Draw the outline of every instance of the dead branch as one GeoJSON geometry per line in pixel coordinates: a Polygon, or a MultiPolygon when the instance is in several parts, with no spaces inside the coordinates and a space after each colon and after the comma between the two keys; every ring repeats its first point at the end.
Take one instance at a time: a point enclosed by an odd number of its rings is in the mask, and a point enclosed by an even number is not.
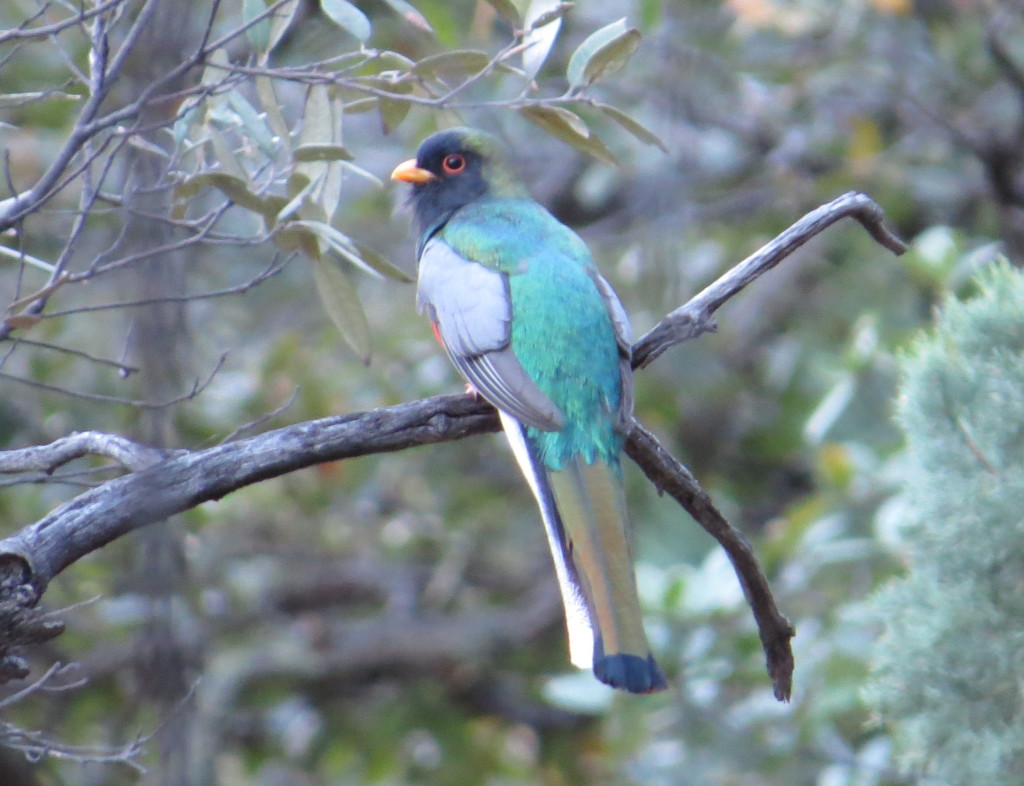
{"type": "MultiPolygon", "coordinates": [[[[12,652],[17,647],[57,633],[41,623],[36,605],[51,579],[83,556],[132,531],[266,479],[320,463],[448,441],[499,430],[499,421],[491,405],[469,396],[443,396],[358,413],[305,422],[196,452],[179,451],[154,464],[145,464],[152,456],[131,443],[104,441],[102,434],[91,437],[102,455],[126,455],[137,470],[77,496],[37,522],[0,541],[0,681],[24,674],[23,661],[12,652]]],[[[627,439],[627,451],[660,491],[668,491],[728,553],[757,622],[776,698],[789,698],[793,666],[790,642],[794,629],[777,608],[767,582],[747,541],[723,518],[691,473],[669,453],[636,421],[627,439]]],[[[667,317],[634,346],[635,366],[644,367],[671,346],[713,329],[712,315],[722,304],[828,226],[845,217],[855,217],[880,244],[899,254],[906,247],[882,225],[882,210],[866,195],[851,192],[813,211],[667,317]]],[[[62,463],[70,444],[33,449],[41,453],[0,454],[0,467],[26,461],[36,469],[62,463]]],[[[77,448],[91,444],[84,438],[77,448]]]]}
{"type": "Polygon", "coordinates": [[[787,618],[778,611],[767,580],[749,543],[743,535],[729,524],[689,470],[663,448],[655,437],[634,419],[625,450],[660,492],[667,492],[723,547],[732,563],[745,596],[756,620],[775,697],[781,701],[789,701],[791,692],[794,663],[790,642],[796,631],[787,618]]]}
{"type": "Polygon", "coordinates": [[[0,473],[16,473],[36,471],[51,473],[59,466],[87,455],[95,455],[110,458],[129,470],[136,471],[157,463],[167,457],[166,452],[136,443],[119,436],[97,432],[78,432],[45,446],[36,446],[0,453],[0,473]]]}
{"type": "Polygon", "coordinates": [[[869,196],[858,192],[848,192],[809,213],[757,251],[735,266],[679,308],[672,312],[635,343],[633,350],[633,368],[644,368],[672,346],[716,330],[714,314],[720,306],[825,229],[843,218],[855,218],[878,243],[898,255],[906,251],[906,245],[883,225],[884,212],[869,196]]]}
{"type": "Polygon", "coordinates": [[[30,27],[30,23],[42,17],[43,11],[38,12],[35,16],[16,28],[0,32],[0,44],[15,40],[33,40],[50,37],[66,30],[80,25],[91,18],[103,14],[117,6],[124,4],[125,0],[109,0],[89,10],[82,10],[74,16],[53,24],[30,27]]]}

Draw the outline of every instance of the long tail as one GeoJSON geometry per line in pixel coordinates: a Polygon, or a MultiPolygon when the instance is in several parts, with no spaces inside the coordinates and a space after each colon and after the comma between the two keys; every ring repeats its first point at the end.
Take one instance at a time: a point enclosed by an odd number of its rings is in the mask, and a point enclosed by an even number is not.
{"type": "Polygon", "coordinates": [[[596,677],[607,685],[635,693],[649,693],[667,688],[667,681],[651,654],[643,628],[630,551],[625,532],[626,515],[621,482],[612,467],[603,463],[572,462],[559,472],[546,471],[526,439],[521,423],[501,412],[504,429],[517,460],[537,500],[545,526],[565,609],[571,662],[580,668],[592,667],[596,677]]]}

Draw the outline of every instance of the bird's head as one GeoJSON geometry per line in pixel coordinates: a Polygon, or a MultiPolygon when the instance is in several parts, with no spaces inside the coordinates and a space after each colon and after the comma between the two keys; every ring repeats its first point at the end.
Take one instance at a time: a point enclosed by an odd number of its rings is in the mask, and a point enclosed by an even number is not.
{"type": "Polygon", "coordinates": [[[484,198],[518,198],[527,196],[525,189],[508,162],[502,144],[491,135],[470,128],[453,128],[433,134],[420,145],[416,158],[403,162],[392,173],[391,178],[413,185],[411,201],[422,231],[432,231],[445,223],[454,212],[468,204],[484,198]]]}

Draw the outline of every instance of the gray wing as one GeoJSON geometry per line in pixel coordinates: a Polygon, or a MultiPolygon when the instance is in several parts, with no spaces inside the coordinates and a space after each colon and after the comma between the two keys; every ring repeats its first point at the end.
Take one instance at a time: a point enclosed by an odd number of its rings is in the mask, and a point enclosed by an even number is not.
{"type": "Polygon", "coordinates": [[[618,425],[624,433],[628,429],[633,413],[632,332],[628,316],[617,295],[606,279],[595,270],[591,270],[591,275],[610,315],[615,332],[620,356],[619,365],[622,391],[618,416],[618,425]]]}
{"type": "Polygon", "coordinates": [[[417,301],[420,312],[426,311],[433,322],[450,357],[457,368],[485,399],[523,423],[545,431],[560,430],[564,424],[564,416],[558,408],[533,382],[510,348],[512,310],[507,278],[504,274],[462,257],[441,240],[435,238],[426,244],[419,258],[417,301]]]}

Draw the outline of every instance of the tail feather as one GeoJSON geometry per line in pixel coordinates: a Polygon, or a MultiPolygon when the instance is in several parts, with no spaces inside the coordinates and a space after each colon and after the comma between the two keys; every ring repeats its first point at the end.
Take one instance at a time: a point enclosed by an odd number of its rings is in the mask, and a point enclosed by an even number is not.
{"type": "Polygon", "coordinates": [[[581,460],[569,463],[562,471],[547,470],[528,441],[523,426],[511,416],[499,411],[507,439],[538,503],[548,539],[565,609],[571,662],[580,668],[593,668],[596,677],[607,685],[635,693],[649,693],[667,688],[667,681],[651,654],[643,628],[631,557],[625,530],[626,514],[621,482],[614,468],[604,463],[587,464],[581,460]]]}
{"type": "Polygon", "coordinates": [[[604,655],[600,637],[595,641],[594,674],[600,681],[613,687],[625,690],[632,693],[643,694],[656,692],[667,689],[668,685],[666,678],[652,655],[648,653],[646,658],[632,654],[617,654],[608,656],[604,655]]]}
{"type": "Polygon", "coordinates": [[[643,626],[631,555],[626,533],[626,513],[622,484],[615,468],[603,462],[589,464],[578,458],[560,471],[548,473],[559,512],[572,549],[572,553],[598,634],[595,638],[594,672],[598,679],[614,687],[637,693],[653,692],[668,687],[665,678],[650,652],[643,626]]]}
{"type": "Polygon", "coordinates": [[[499,410],[504,430],[515,457],[538,503],[552,556],[565,611],[566,622],[571,663],[580,668],[590,668],[593,664],[595,635],[589,609],[577,570],[568,549],[568,540],[545,472],[533,450],[526,440],[523,426],[514,418],[499,410]]]}

